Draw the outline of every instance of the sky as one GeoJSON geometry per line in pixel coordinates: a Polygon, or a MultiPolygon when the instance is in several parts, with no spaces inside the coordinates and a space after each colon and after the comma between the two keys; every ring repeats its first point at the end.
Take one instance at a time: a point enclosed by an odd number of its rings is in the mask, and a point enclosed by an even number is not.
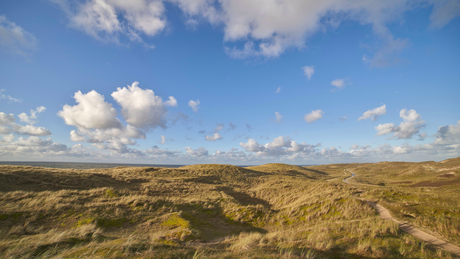
{"type": "Polygon", "coordinates": [[[87,0],[80,1],[52,0],[29,1],[0,1],[0,161],[39,161],[174,164],[216,163],[248,165],[276,162],[301,165],[336,163],[393,161],[437,161],[460,156],[460,0],[327,0],[323,1],[305,0],[87,0]]]}

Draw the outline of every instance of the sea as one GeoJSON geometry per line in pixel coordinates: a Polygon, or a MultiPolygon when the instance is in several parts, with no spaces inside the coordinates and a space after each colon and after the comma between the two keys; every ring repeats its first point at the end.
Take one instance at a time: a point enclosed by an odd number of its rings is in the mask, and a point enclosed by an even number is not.
{"type": "Polygon", "coordinates": [[[125,163],[127,164],[119,163],[97,163],[75,162],[28,162],[6,161],[0,161],[0,165],[16,165],[25,166],[42,167],[51,168],[74,169],[101,169],[105,168],[126,167],[157,167],[178,168],[184,166],[184,165],[157,164],[137,164],[125,163]]]}
{"type": "MultiPolygon", "coordinates": [[[[102,163],[80,162],[32,162],[10,161],[0,161],[0,165],[14,165],[27,166],[40,167],[51,168],[74,169],[101,169],[105,168],[128,167],[159,167],[174,168],[178,168],[186,165],[162,164],[145,164],[123,163],[102,163]]],[[[240,167],[246,167],[253,166],[255,165],[237,165],[240,167]]],[[[301,166],[311,166],[309,165],[298,165],[301,166]]]]}

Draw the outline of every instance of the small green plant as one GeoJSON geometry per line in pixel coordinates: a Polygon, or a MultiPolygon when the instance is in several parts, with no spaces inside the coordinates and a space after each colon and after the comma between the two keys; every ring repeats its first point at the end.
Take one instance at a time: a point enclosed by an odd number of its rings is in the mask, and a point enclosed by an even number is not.
{"type": "Polygon", "coordinates": [[[116,191],[109,189],[105,191],[105,196],[109,198],[111,198],[118,197],[119,195],[116,191]]]}

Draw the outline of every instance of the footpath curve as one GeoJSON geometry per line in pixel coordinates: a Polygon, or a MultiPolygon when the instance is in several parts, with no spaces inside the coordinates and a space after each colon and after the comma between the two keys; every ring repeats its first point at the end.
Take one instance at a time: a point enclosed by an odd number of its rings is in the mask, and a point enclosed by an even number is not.
{"type": "MultiPolygon", "coordinates": [[[[376,203],[362,199],[356,198],[373,207],[379,214],[382,219],[392,220],[393,222],[397,223],[400,229],[409,234],[415,237],[435,246],[446,250],[460,257],[460,247],[454,245],[444,241],[429,234],[408,224],[408,223],[400,221],[394,218],[388,210],[382,206],[376,203]]],[[[352,174],[352,176],[344,179],[343,182],[349,184],[356,184],[348,181],[356,175],[356,174],[348,169],[345,169],[352,174]]]]}

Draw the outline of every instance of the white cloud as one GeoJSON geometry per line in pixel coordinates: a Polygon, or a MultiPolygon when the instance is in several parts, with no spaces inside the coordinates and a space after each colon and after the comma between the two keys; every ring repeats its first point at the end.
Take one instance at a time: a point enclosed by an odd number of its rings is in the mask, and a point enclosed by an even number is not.
{"type": "Polygon", "coordinates": [[[419,133],[420,129],[425,126],[425,121],[422,120],[420,115],[413,109],[408,111],[405,109],[400,110],[400,117],[403,118],[403,122],[401,122],[399,126],[396,126],[392,123],[380,124],[374,128],[378,131],[377,136],[389,134],[393,132],[395,137],[398,139],[410,139],[414,135],[419,133]]]}
{"type": "Polygon", "coordinates": [[[214,141],[223,139],[222,138],[222,136],[218,133],[212,133],[214,134],[209,136],[208,134],[205,138],[205,140],[210,141],[214,141]]]}
{"type": "Polygon", "coordinates": [[[410,152],[410,151],[409,147],[405,146],[394,146],[393,149],[393,153],[398,154],[405,154],[410,152]]]}
{"type": "Polygon", "coordinates": [[[48,136],[52,134],[51,131],[48,130],[43,127],[38,127],[30,125],[21,126],[16,124],[17,125],[13,125],[13,130],[18,134],[24,135],[43,136],[48,136]]]}
{"type": "MultiPolygon", "coordinates": [[[[241,40],[247,42],[242,49],[230,48],[226,47],[226,53],[233,57],[240,58],[251,56],[277,57],[289,48],[302,48],[305,44],[305,39],[317,32],[326,28],[332,24],[336,27],[344,20],[356,20],[364,25],[371,24],[374,32],[384,43],[384,49],[397,49],[393,45],[402,39],[389,40],[388,33],[384,33],[385,25],[390,22],[402,20],[402,14],[416,6],[412,1],[356,1],[352,0],[342,1],[337,0],[315,1],[294,0],[290,1],[283,1],[271,0],[265,1],[262,6],[258,0],[221,0],[218,5],[215,1],[194,1],[193,12],[185,5],[180,6],[184,12],[197,16],[201,16],[213,24],[224,24],[224,40],[228,42],[241,40]]],[[[389,54],[389,50],[384,50],[389,54]]]]}
{"type": "Polygon", "coordinates": [[[3,144],[1,145],[7,144],[13,141],[14,140],[14,136],[13,134],[9,134],[7,135],[3,135],[1,141],[0,139],[0,144],[3,144]]]}
{"type": "Polygon", "coordinates": [[[39,106],[41,107],[37,107],[35,110],[31,110],[30,113],[32,115],[28,116],[26,113],[22,113],[18,115],[21,121],[32,125],[38,122],[34,120],[37,119],[37,113],[40,113],[47,109],[43,106],[39,106]]]}
{"type": "Polygon", "coordinates": [[[323,111],[319,109],[320,110],[311,110],[313,111],[309,113],[304,116],[304,120],[309,123],[313,123],[313,122],[322,118],[324,112],[323,111]]]}
{"type": "Polygon", "coordinates": [[[383,105],[381,106],[371,110],[369,110],[363,113],[363,116],[359,117],[358,120],[358,121],[363,120],[370,118],[372,118],[372,121],[376,121],[380,115],[386,114],[386,105],[383,105]]]}
{"type": "Polygon", "coordinates": [[[21,103],[19,102],[22,102],[22,100],[14,98],[9,95],[4,94],[2,93],[6,90],[4,89],[0,89],[0,100],[5,99],[9,101],[21,103]]]}
{"type": "Polygon", "coordinates": [[[314,67],[313,65],[309,66],[306,66],[302,67],[302,69],[309,80],[310,80],[312,76],[315,72],[314,67]]]}
{"type": "Polygon", "coordinates": [[[160,149],[158,146],[154,146],[150,149],[147,149],[145,152],[145,153],[153,155],[158,158],[159,157],[175,157],[178,153],[182,153],[179,151],[172,151],[160,149]]]}
{"type": "Polygon", "coordinates": [[[74,141],[75,142],[82,142],[86,141],[86,138],[83,136],[79,134],[74,130],[73,129],[70,133],[70,140],[74,141]]]}
{"type": "Polygon", "coordinates": [[[190,147],[185,147],[186,153],[195,157],[201,157],[206,156],[208,155],[208,151],[203,147],[197,148],[199,149],[194,150],[190,147]]]}
{"type": "Polygon", "coordinates": [[[10,128],[2,126],[0,126],[0,134],[9,134],[11,132],[10,128]]]}
{"type": "Polygon", "coordinates": [[[247,143],[241,142],[239,145],[245,149],[246,151],[253,152],[257,152],[265,150],[265,147],[262,146],[258,144],[258,142],[253,139],[249,138],[247,143]]]}
{"type": "Polygon", "coordinates": [[[329,27],[336,28],[342,22],[346,20],[356,21],[365,26],[371,26],[375,35],[380,39],[381,43],[371,58],[362,58],[372,66],[384,66],[399,62],[398,52],[408,45],[408,39],[394,38],[386,25],[394,22],[403,22],[404,12],[420,7],[420,3],[427,3],[434,6],[433,11],[430,18],[434,27],[442,27],[460,14],[458,0],[442,0],[438,1],[426,0],[415,1],[407,0],[373,1],[339,0],[310,1],[300,0],[281,1],[277,0],[265,0],[262,5],[259,0],[139,0],[133,1],[111,0],[88,0],[84,4],[80,4],[65,0],[49,0],[60,5],[69,18],[71,26],[79,29],[99,40],[106,41],[119,42],[120,36],[125,35],[129,40],[143,42],[143,35],[154,36],[165,30],[167,23],[165,15],[165,1],[180,8],[185,14],[184,23],[196,27],[199,21],[207,21],[214,26],[221,26],[224,31],[224,42],[245,41],[244,47],[240,49],[233,47],[224,47],[226,53],[234,58],[259,57],[277,57],[288,49],[305,47],[305,40],[319,31],[325,31],[329,27]]]}
{"type": "Polygon", "coordinates": [[[132,139],[130,138],[139,139],[145,139],[146,137],[145,133],[139,129],[130,125],[125,126],[121,128],[99,129],[91,129],[79,128],[77,133],[81,136],[88,136],[87,143],[95,143],[110,142],[117,141],[121,139],[132,139]]]}
{"type": "Polygon", "coordinates": [[[256,156],[261,157],[290,157],[290,159],[299,158],[299,156],[306,156],[314,154],[317,150],[316,149],[321,145],[309,145],[304,142],[300,143],[290,139],[289,137],[279,136],[271,142],[261,145],[253,139],[249,138],[247,143],[241,142],[240,145],[243,148],[248,152],[256,153],[256,156]]]}
{"type": "Polygon", "coordinates": [[[374,128],[378,131],[377,135],[378,136],[389,134],[395,129],[395,124],[391,123],[388,123],[384,124],[380,124],[374,128]]]}
{"type": "MultiPolygon", "coordinates": [[[[37,41],[35,37],[30,33],[26,31],[20,26],[10,21],[4,16],[0,14],[0,50],[5,52],[14,54],[29,58],[31,54],[31,52],[35,50],[37,45],[37,41]]],[[[12,101],[17,101],[17,99],[12,98],[8,96],[12,101]]]]}
{"type": "Polygon", "coordinates": [[[175,140],[171,138],[167,138],[163,135],[159,136],[161,137],[161,141],[159,141],[160,144],[164,144],[168,141],[173,141],[175,140]]]}
{"type": "Polygon", "coordinates": [[[198,110],[200,107],[199,108],[200,102],[199,100],[195,101],[191,100],[188,103],[189,107],[191,107],[194,112],[198,112],[198,110]]]}
{"type": "Polygon", "coordinates": [[[356,144],[352,145],[353,146],[349,148],[352,150],[363,149],[368,149],[372,146],[368,145],[364,146],[360,146],[356,144]]]}
{"type": "Polygon", "coordinates": [[[28,157],[28,158],[35,157],[40,157],[44,156],[49,155],[59,156],[64,154],[69,151],[66,145],[61,144],[53,142],[50,138],[44,140],[36,136],[32,136],[27,138],[19,137],[15,142],[10,136],[9,139],[10,141],[6,145],[0,146],[0,155],[4,157],[17,157],[21,158],[28,157]]]}
{"type": "Polygon", "coordinates": [[[448,125],[440,127],[435,135],[436,139],[433,143],[436,145],[455,145],[460,146],[460,119],[458,122],[457,120],[457,125],[448,125]]]}
{"type": "Polygon", "coordinates": [[[161,141],[160,142],[161,144],[165,144],[166,142],[166,137],[163,135],[159,136],[161,137],[161,141]]]}
{"type": "Polygon", "coordinates": [[[121,122],[116,118],[117,112],[115,108],[110,104],[104,101],[104,96],[101,95],[94,90],[93,90],[86,94],[83,94],[79,91],[75,93],[74,98],[78,104],[73,106],[65,105],[62,110],[58,112],[58,116],[64,119],[65,123],[79,128],[94,129],[98,129],[121,128],[122,126],[121,122]]]}
{"type": "Polygon", "coordinates": [[[281,120],[283,116],[278,112],[275,112],[276,120],[277,123],[281,123],[281,120]]]}
{"type": "Polygon", "coordinates": [[[0,125],[10,125],[10,124],[15,122],[15,119],[14,114],[8,114],[1,112],[0,113],[0,125]]]}
{"type": "MultiPolygon", "coordinates": [[[[16,123],[15,124],[15,119],[13,114],[6,114],[2,112],[0,112],[0,133],[4,134],[8,134],[12,131],[17,134],[24,135],[45,136],[52,135],[51,131],[48,130],[43,127],[38,127],[31,125],[20,125],[16,123]]],[[[42,107],[40,107],[36,109],[42,112],[42,107]]]]}
{"type": "Polygon", "coordinates": [[[350,84],[347,79],[336,79],[331,82],[331,85],[335,86],[336,88],[333,89],[333,91],[340,90],[344,88],[345,86],[350,84]]]}
{"type": "Polygon", "coordinates": [[[163,31],[166,26],[166,20],[164,16],[165,9],[162,1],[150,1],[142,0],[132,1],[110,0],[90,0],[83,4],[75,4],[74,2],[63,0],[60,1],[52,0],[52,2],[58,3],[60,6],[69,17],[71,26],[82,31],[98,40],[118,43],[120,40],[120,36],[124,36],[131,41],[140,42],[149,47],[142,39],[141,34],[149,36],[154,36],[163,31]]]}
{"type": "Polygon", "coordinates": [[[280,93],[281,89],[281,87],[278,87],[276,91],[274,92],[276,93],[280,93]]]}
{"type": "Polygon", "coordinates": [[[427,133],[423,132],[419,134],[418,133],[419,138],[418,141],[422,141],[426,139],[425,138],[429,135],[427,133]]]}
{"type": "Polygon", "coordinates": [[[133,126],[146,130],[151,130],[157,127],[166,128],[165,116],[167,112],[166,106],[177,106],[177,100],[172,96],[170,96],[168,101],[164,102],[161,97],[155,95],[153,91],[149,89],[142,89],[138,87],[139,82],[135,82],[130,86],[121,88],[117,88],[117,91],[113,92],[112,96],[122,107],[121,113],[126,122],[133,126]]]}
{"type": "Polygon", "coordinates": [[[264,145],[265,149],[271,149],[279,147],[290,147],[291,145],[291,141],[289,137],[285,138],[282,136],[276,137],[273,141],[268,143],[264,145]]]}

